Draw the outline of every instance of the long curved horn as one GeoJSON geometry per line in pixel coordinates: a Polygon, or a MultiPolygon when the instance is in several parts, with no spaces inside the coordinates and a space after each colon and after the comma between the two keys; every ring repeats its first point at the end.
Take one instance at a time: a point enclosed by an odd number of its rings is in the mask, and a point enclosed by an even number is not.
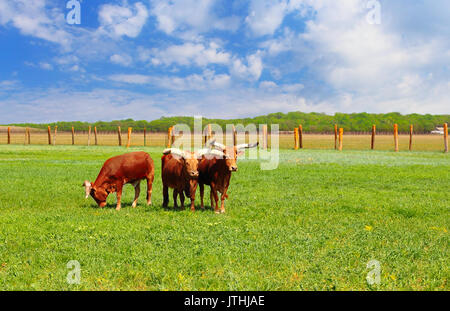
{"type": "Polygon", "coordinates": [[[185,156],[185,152],[179,149],[175,148],[168,148],[163,151],[164,156],[165,155],[172,154],[177,156],[182,157],[184,158],[185,156]]]}
{"type": "Polygon", "coordinates": [[[228,156],[221,151],[219,150],[208,150],[204,155],[209,159],[216,158],[221,158],[226,157],[228,156]]]}
{"type": "Polygon", "coordinates": [[[226,146],[222,144],[217,142],[215,138],[207,142],[207,146],[208,145],[211,147],[216,147],[222,150],[222,151],[226,149],[226,146]]]}
{"type": "Polygon", "coordinates": [[[256,143],[248,144],[241,144],[236,146],[236,147],[238,150],[243,149],[253,148],[258,146],[259,144],[257,141],[256,143]]]}
{"type": "Polygon", "coordinates": [[[201,157],[206,154],[211,150],[208,148],[205,148],[201,149],[195,152],[195,154],[197,158],[201,158],[201,157]]]}

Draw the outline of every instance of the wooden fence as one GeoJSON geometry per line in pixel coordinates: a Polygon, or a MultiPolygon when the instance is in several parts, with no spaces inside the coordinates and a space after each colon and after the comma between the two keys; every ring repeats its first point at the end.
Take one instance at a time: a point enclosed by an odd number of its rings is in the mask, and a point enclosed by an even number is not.
{"type": "MultiPolygon", "coordinates": [[[[414,134],[414,129],[411,124],[409,134],[402,134],[398,132],[398,126],[394,125],[391,133],[377,133],[375,125],[373,125],[371,131],[358,133],[345,133],[336,123],[329,134],[317,134],[305,133],[301,124],[292,131],[280,132],[279,137],[279,148],[292,148],[296,150],[309,149],[322,149],[349,150],[391,150],[396,152],[401,151],[441,151],[448,152],[448,125],[444,124],[444,135],[414,134]]],[[[72,127],[71,132],[60,132],[56,126],[52,130],[49,126],[46,131],[27,128],[7,127],[6,130],[0,131],[0,144],[14,144],[37,145],[42,144],[55,145],[118,146],[123,146],[123,134],[120,127],[114,132],[99,131],[95,126],[93,130],[89,127],[88,131],[77,131],[72,127]]],[[[159,133],[149,132],[145,129],[141,132],[133,132],[132,128],[127,128],[126,147],[149,146],[170,147],[176,138],[173,134],[172,126],[167,133],[159,133]]],[[[271,148],[273,137],[268,133],[267,125],[263,125],[261,133],[257,135],[261,149],[271,148]]],[[[238,133],[233,127],[233,142],[236,143],[249,140],[248,133],[238,133]]],[[[205,131],[202,135],[202,141],[205,142],[214,136],[211,126],[207,126],[205,131]]]]}

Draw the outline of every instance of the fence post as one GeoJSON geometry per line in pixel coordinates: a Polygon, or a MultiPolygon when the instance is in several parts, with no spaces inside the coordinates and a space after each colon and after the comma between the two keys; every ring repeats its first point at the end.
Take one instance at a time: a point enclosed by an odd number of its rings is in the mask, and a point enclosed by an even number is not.
{"type": "Polygon", "coordinates": [[[29,128],[27,127],[25,131],[25,139],[24,143],[26,146],[28,141],[28,144],[30,144],[29,141],[29,128]]]}
{"type": "Polygon", "coordinates": [[[53,145],[56,146],[56,144],[57,130],[58,126],[56,125],[55,124],[54,132],[53,145]]]}
{"type": "Polygon", "coordinates": [[[128,130],[128,137],[127,144],[127,148],[129,148],[131,143],[131,139],[132,127],[129,127],[128,130]]]}
{"type": "Polygon", "coordinates": [[[266,124],[265,123],[262,127],[262,149],[267,150],[268,146],[268,128],[266,124]]]}
{"type": "Polygon", "coordinates": [[[398,125],[396,124],[394,124],[394,138],[395,148],[395,152],[398,152],[399,151],[398,140],[398,125]]]}
{"type": "Polygon", "coordinates": [[[299,128],[294,128],[294,142],[295,140],[294,150],[298,150],[299,148],[299,128]]]}
{"type": "Polygon", "coordinates": [[[88,129],[88,146],[90,146],[91,131],[91,126],[89,126],[88,129]]]}
{"type": "Polygon", "coordinates": [[[169,127],[168,132],[168,137],[167,148],[171,148],[172,142],[172,133],[173,127],[169,127]]]}
{"type": "Polygon", "coordinates": [[[10,144],[11,142],[11,129],[12,128],[8,127],[7,132],[7,143],[10,144]]]}
{"type": "Polygon", "coordinates": [[[74,128],[72,125],[72,145],[75,145],[75,137],[74,128]]]}
{"type": "Polygon", "coordinates": [[[233,146],[236,146],[237,144],[237,134],[236,129],[234,124],[233,123],[232,128],[233,142],[233,146]]]}
{"type": "Polygon", "coordinates": [[[372,125],[372,129],[371,144],[371,150],[374,150],[375,139],[376,131],[376,125],[372,125]]]}
{"type": "Polygon", "coordinates": [[[119,146],[122,146],[122,139],[121,132],[121,128],[122,127],[118,126],[118,140],[119,146]]]}
{"type": "Polygon", "coordinates": [[[446,122],[444,125],[444,152],[447,153],[448,153],[448,125],[446,122]]]}
{"type": "Polygon", "coordinates": [[[410,128],[410,134],[409,147],[409,151],[412,151],[413,134],[413,126],[411,123],[410,128]]]}
{"type": "Polygon", "coordinates": [[[338,133],[338,127],[336,123],[334,126],[334,138],[335,140],[334,145],[334,149],[337,150],[338,146],[337,147],[338,133]]]}
{"type": "Polygon", "coordinates": [[[339,128],[339,151],[342,151],[343,149],[343,128],[339,128]]]}
{"type": "Polygon", "coordinates": [[[299,125],[299,145],[300,149],[303,149],[303,130],[302,125],[299,125]]]}
{"type": "Polygon", "coordinates": [[[146,145],[146,127],[144,127],[144,148],[146,145]]]}
{"type": "Polygon", "coordinates": [[[49,125],[48,128],[48,144],[51,145],[52,144],[51,141],[51,129],[49,125]]]}
{"type": "Polygon", "coordinates": [[[94,130],[95,142],[96,147],[98,144],[97,134],[97,130],[96,126],[94,126],[94,130]]]}

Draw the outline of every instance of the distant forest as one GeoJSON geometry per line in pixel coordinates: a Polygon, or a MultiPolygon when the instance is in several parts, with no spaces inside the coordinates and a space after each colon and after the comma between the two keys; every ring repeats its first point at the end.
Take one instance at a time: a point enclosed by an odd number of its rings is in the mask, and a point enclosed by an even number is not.
{"type": "MultiPolygon", "coordinates": [[[[209,119],[203,118],[203,126],[209,123],[215,123],[221,126],[225,129],[226,124],[242,124],[245,126],[248,124],[267,124],[269,128],[271,124],[279,124],[280,131],[291,131],[301,123],[305,132],[314,133],[327,133],[332,132],[335,124],[343,128],[347,132],[370,132],[373,124],[376,126],[378,132],[388,132],[392,131],[393,125],[397,122],[400,132],[409,132],[409,126],[412,124],[416,133],[428,133],[436,128],[436,126],[441,126],[445,123],[450,123],[450,115],[432,115],[428,114],[424,115],[416,114],[403,115],[399,113],[373,114],[365,113],[337,113],[334,115],[329,115],[322,113],[313,113],[291,112],[289,113],[273,113],[266,115],[252,118],[234,119],[209,119]]],[[[76,121],[72,122],[59,122],[44,124],[38,124],[26,123],[9,125],[46,129],[48,125],[53,128],[56,124],[59,131],[71,131],[72,126],[78,131],[87,131],[89,126],[96,126],[98,131],[117,131],[117,127],[120,125],[123,131],[132,126],[133,131],[142,131],[145,129],[150,132],[165,132],[171,126],[178,124],[188,124],[192,129],[194,121],[193,117],[163,117],[159,119],[151,121],[127,119],[108,122],[100,121],[92,123],[76,121]]]]}

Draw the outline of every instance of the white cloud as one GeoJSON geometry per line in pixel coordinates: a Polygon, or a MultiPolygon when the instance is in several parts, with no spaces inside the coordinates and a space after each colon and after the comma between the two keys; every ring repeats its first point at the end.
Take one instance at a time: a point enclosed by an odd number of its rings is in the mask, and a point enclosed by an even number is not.
{"type": "Polygon", "coordinates": [[[64,16],[59,9],[54,8],[50,9],[46,9],[47,4],[45,0],[33,0],[35,1],[17,0],[13,1],[9,0],[2,0],[0,3],[0,25],[12,25],[18,29],[24,35],[36,37],[50,42],[59,44],[67,49],[71,43],[71,35],[65,29],[65,21],[64,16]]]}
{"type": "Polygon", "coordinates": [[[110,57],[111,62],[117,64],[127,67],[131,65],[132,63],[132,59],[129,55],[125,54],[115,54],[110,57]]]}
{"type": "MultiPolygon", "coordinates": [[[[306,69],[315,84],[309,84],[304,90],[312,101],[327,103],[337,111],[362,111],[383,112],[397,110],[404,113],[416,111],[441,113],[447,111],[449,106],[446,101],[450,69],[450,42],[445,34],[442,22],[439,26],[441,31],[429,32],[425,37],[421,32],[409,30],[424,27],[416,25],[420,20],[399,23],[398,18],[402,19],[402,9],[392,9],[391,2],[382,2],[382,25],[371,25],[366,21],[367,9],[364,0],[335,1],[329,0],[314,1],[305,0],[296,2],[295,7],[314,13],[307,16],[305,32],[295,34],[292,30],[285,28],[283,34],[266,40],[259,46],[264,50],[269,70],[278,78],[306,69]],[[288,57],[287,61],[280,65],[277,61],[281,57],[288,57]],[[316,81],[326,82],[324,88],[316,81]],[[283,52],[288,52],[287,56],[279,56],[283,52]]],[[[428,20],[425,27],[437,30],[430,24],[433,20],[428,20]]],[[[425,4],[421,4],[413,9],[423,11],[425,4]]],[[[402,2],[406,9],[411,9],[408,2],[402,2]]],[[[435,15],[427,12],[431,16],[441,16],[437,11],[435,15]]],[[[278,29],[277,25],[270,29],[278,29]]],[[[288,7],[285,12],[291,12],[288,7]]]]}
{"type": "Polygon", "coordinates": [[[194,65],[204,67],[210,64],[225,64],[229,63],[231,57],[229,53],[222,51],[218,44],[212,42],[206,45],[199,43],[192,43],[188,42],[181,45],[173,45],[164,49],[140,50],[140,59],[144,61],[149,60],[151,61],[153,65],[158,65],[162,64],[167,65],[175,64],[187,66],[188,65],[194,65]]]}
{"type": "Polygon", "coordinates": [[[53,66],[50,64],[46,62],[40,62],[39,64],[40,68],[44,69],[45,70],[53,70],[53,66]]]}
{"type": "Polygon", "coordinates": [[[172,34],[178,31],[185,35],[190,32],[195,37],[197,33],[207,32],[215,29],[235,31],[239,27],[240,21],[238,17],[232,16],[221,18],[217,17],[213,9],[215,1],[211,0],[180,0],[176,1],[162,0],[154,0],[151,11],[154,16],[155,14],[158,24],[158,29],[168,34],[172,34]]]}
{"type": "Polygon", "coordinates": [[[20,82],[17,80],[2,80],[4,81],[0,81],[0,95],[2,91],[7,91],[16,89],[20,86],[20,82]]]}
{"type": "Polygon", "coordinates": [[[250,10],[249,14],[246,19],[246,22],[254,34],[261,36],[262,35],[272,35],[275,31],[282,23],[288,7],[287,2],[283,0],[279,1],[267,0],[252,0],[250,6],[250,10]]]}
{"type": "Polygon", "coordinates": [[[99,21],[101,25],[101,29],[106,31],[112,35],[119,36],[127,36],[133,38],[137,37],[140,33],[148,18],[148,11],[146,6],[142,2],[137,2],[132,6],[128,6],[125,2],[124,6],[107,4],[101,6],[99,13],[99,21]]]}
{"type": "Polygon", "coordinates": [[[263,68],[263,64],[260,51],[259,51],[254,54],[250,55],[246,58],[247,65],[243,63],[240,59],[236,58],[232,61],[232,65],[230,69],[231,73],[237,77],[242,79],[257,80],[260,78],[263,68]]]}
{"type": "Polygon", "coordinates": [[[137,74],[118,74],[116,75],[112,75],[108,78],[113,81],[118,82],[133,84],[146,84],[150,83],[150,77],[148,76],[137,74]]]}
{"type": "Polygon", "coordinates": [[[206,70],[201,74],[192,74],[185,77],[169,76],[151,76],[136,74],[122,74],[109,76],[109,79],[113,81],[122,83],[146,85],[170,90],[181,91],[209,90],[216,89],[223,89],[228,87],[230,83],[230,76],[226,74],[217,74],[211,70],[206,70]]]}

